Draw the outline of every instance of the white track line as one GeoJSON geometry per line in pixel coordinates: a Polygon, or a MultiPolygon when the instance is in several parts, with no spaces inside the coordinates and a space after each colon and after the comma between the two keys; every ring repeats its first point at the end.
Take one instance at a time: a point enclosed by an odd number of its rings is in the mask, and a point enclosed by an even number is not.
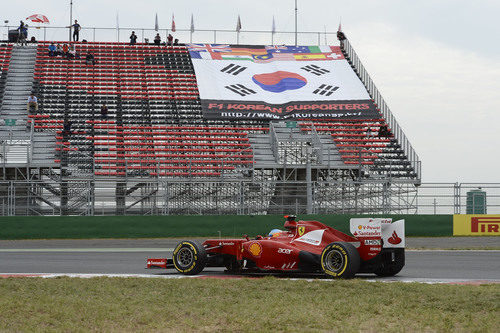
{"type": "MultiPolygon", "coordinates": [[[[252,278],[252,276],[243,276],[221,275],[214,276],[210,275],[203,275],[189,276],[178,274],[160,275],[138,274],[92,274],[70,273],[0,273],[0,278],[25,277],[54,278],[60,277],[81,278],[96,278],[100,277],[117,278],[153,278],[170,279],[193,278],[227,279],[236,278],[252,278]]],[[[359,278],[359,280],[370,282],[395,283],[393,282],[410,283],[439,284],[492,284],[490,283],[496,284],[500,283],[500,280],[490,279],[442,279],[420,278],[400,278],[394,277],[392,278],[387,278],[369,279],[359,278]]],[[[334,282],[336,279],[322,279],[300,278],[283,278],[280,280],[302,281],[315,282],[313,281],[334,282]]]]}
{"type": "MultiPolygon", "coordinates": [[[[172,252],[175,248],[16,248],[0,249],[0,253],[16,253],[24,252],[28,253],[49,252],[53,252],[55,253],[60,252],[67,253],[90,252],[104,253],[107,252],[123,253],[144,252],[172,252]]],[[[500,252],[500,250],[474,249],[461,250],[439,249],[406,249],[405,252],[464,252],[468,253],[481,252],[487,252],[489,253],[500,252]]]]}
{"type": "Polygon", "coordinates": [[[120,252],[124,253],[137,252],[171,252],[175,249],[171,248],[47,248],[25,249],[0,249],[0,253],[25,252],[31,253],[32,252],[66,252],[64,253],[73,252],[120,252]]]}

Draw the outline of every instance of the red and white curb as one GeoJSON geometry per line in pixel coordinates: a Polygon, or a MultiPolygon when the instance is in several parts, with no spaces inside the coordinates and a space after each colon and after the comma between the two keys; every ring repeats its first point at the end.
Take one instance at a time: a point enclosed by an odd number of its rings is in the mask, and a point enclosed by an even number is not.
{"type": "MultiPolygon", "coordinates": [[[[190,278],[201,279],[226,279],[259,278],[259,276],[216,275],[203,275],[189,276],[178,274],[159,275],[141,274],[93,274],[71,273],[0,273],[0,278],[19,278],[28,277],[51,278],[67,277],[72,278],[96,278],[100,277],[117,278],[149,278],[172,279],[190,278]]],[[[500,284],[500,280],[482,279],[439,279],[417,278],[382,278],[376,279],[368,278],[368,279],[360,277],[359,279],[364,281],[371,282],[394,283],[394,282],[407,283],[441,284],[462,285],[500,284]]],[[[282,278],[283,280],[304,281],[312,282],[315,281],[331,282],[336,280],[328,279],[294,278],[282,278]]]]}

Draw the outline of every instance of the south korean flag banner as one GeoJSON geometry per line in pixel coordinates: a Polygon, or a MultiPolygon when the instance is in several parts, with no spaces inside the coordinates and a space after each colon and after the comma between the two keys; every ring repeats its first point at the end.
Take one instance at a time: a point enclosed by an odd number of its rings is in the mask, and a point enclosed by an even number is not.
{"type": "Polygon", "coordinates": [[[378,112],[364,86],[337,47],[298,47],[244,46],[197,44],[188,44],[195,72],[204,115],[208,119],[241,119],[338,118],[350,119],[378,118],[378,112]]]}

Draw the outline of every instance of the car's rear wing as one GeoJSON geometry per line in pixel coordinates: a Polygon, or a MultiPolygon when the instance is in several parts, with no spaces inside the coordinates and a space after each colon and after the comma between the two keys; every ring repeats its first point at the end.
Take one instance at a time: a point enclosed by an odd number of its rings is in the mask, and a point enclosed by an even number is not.
{"type": "Polygon", "coordinates": [[[381,238],[383,248],[405,248],[405,224],[404,220],[400,220],[393,222],[391,218],[352,218],[350,221],[350,230],[353,236],[357,238],[381,238]]]}

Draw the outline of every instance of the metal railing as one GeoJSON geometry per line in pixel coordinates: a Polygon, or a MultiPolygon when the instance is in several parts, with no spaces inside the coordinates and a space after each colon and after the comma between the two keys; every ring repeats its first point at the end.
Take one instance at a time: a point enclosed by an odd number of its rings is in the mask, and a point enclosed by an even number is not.
{"type": "Polygon", "coordinates": [[[272,152],[276,163],[279,163],[279,156],[278,147],[279,143],[277,137],[273,122],[270,122],[269,125],[269,134],[271,149],[272,152]]]}
{"type": "MultiPolygon", "coordinates": [[[[224,29],[197,29],[193,32],[189,29],[178,29],[174,32],[170,29],[158,29],[139,27],[122,27],[118,28],[102,27],[82,27],[79,36],[79,40],[107,42],[129,42],[129,36],[133,30],[138,36],[139,42],[144,42],[147,38],[151,44],[156,34],[159,33],[163,43],[170,33],[182,43],[192,42],[197,43],[201,43],[254,44],[264,44],[279,45],[284,44],[291,45],[295,44],[295,32],[287,31],[255,30],[242,30],[238,32],[234,30],[224,29]]],[[[69,28],[60,26],[30,26],[28,29],[28,42],[32,36],[41,41],[67,41],[69,28]]],[[[327,45],[336,41],[336,32],[328,32],[310,31],[310,32],[297,32],[299,45],[327,45]]],[[[17,26],[4,26],[1,38],[0,39],[7,40],[9,30],[17,29],[17,26]]]]}
{"type": "Polygon", "coordinates": [[[316,160],[318,164],[322,164],[323,162],[323,145],[321,141],[320,137],[314,125],[314,124],[311,123],[311,130],[313,145],[314,153],[316,156],[316,160]]]}
{"type": "Polygon", "coordinates": [[[368,73],[350,43],[348,39],[340,41],[341,48],[345,53],[354,67],[355,71],[363,83],[380,110],[391,131],[394,135],[412,166],[415,166],[415,171],[419,180],[421,179],[421,164],[418,155],[407,138],[404,132],[385,101],[368,73]]]}
{"type": "Polygon", "coordinates": [[[197,178],[187,179],[175,179],[163,177],[156,179],[121,179],[114,182],[98,176],[95,180],[71,178],[63,182],[56,182],[49,179],[24,181],[0,181],[0,214],[8,216],[17,215],[101,215],[134,214],[138,215],[153,214],[163,215],[222,214],[271,214],[292,213],[303,214],[310,212],[317,214],[465,214],[469,211],[468,193],[479,189],[486,193],[486,213],[491,214],[500,214],[500,183],[422,183],[420,187],[407,183],[380,181],[361,182],[344,180],[316,181],[309,182],[297,180],[284,182],[264,178],[233,181],[219,178],[215,179],[197,178]]]}

